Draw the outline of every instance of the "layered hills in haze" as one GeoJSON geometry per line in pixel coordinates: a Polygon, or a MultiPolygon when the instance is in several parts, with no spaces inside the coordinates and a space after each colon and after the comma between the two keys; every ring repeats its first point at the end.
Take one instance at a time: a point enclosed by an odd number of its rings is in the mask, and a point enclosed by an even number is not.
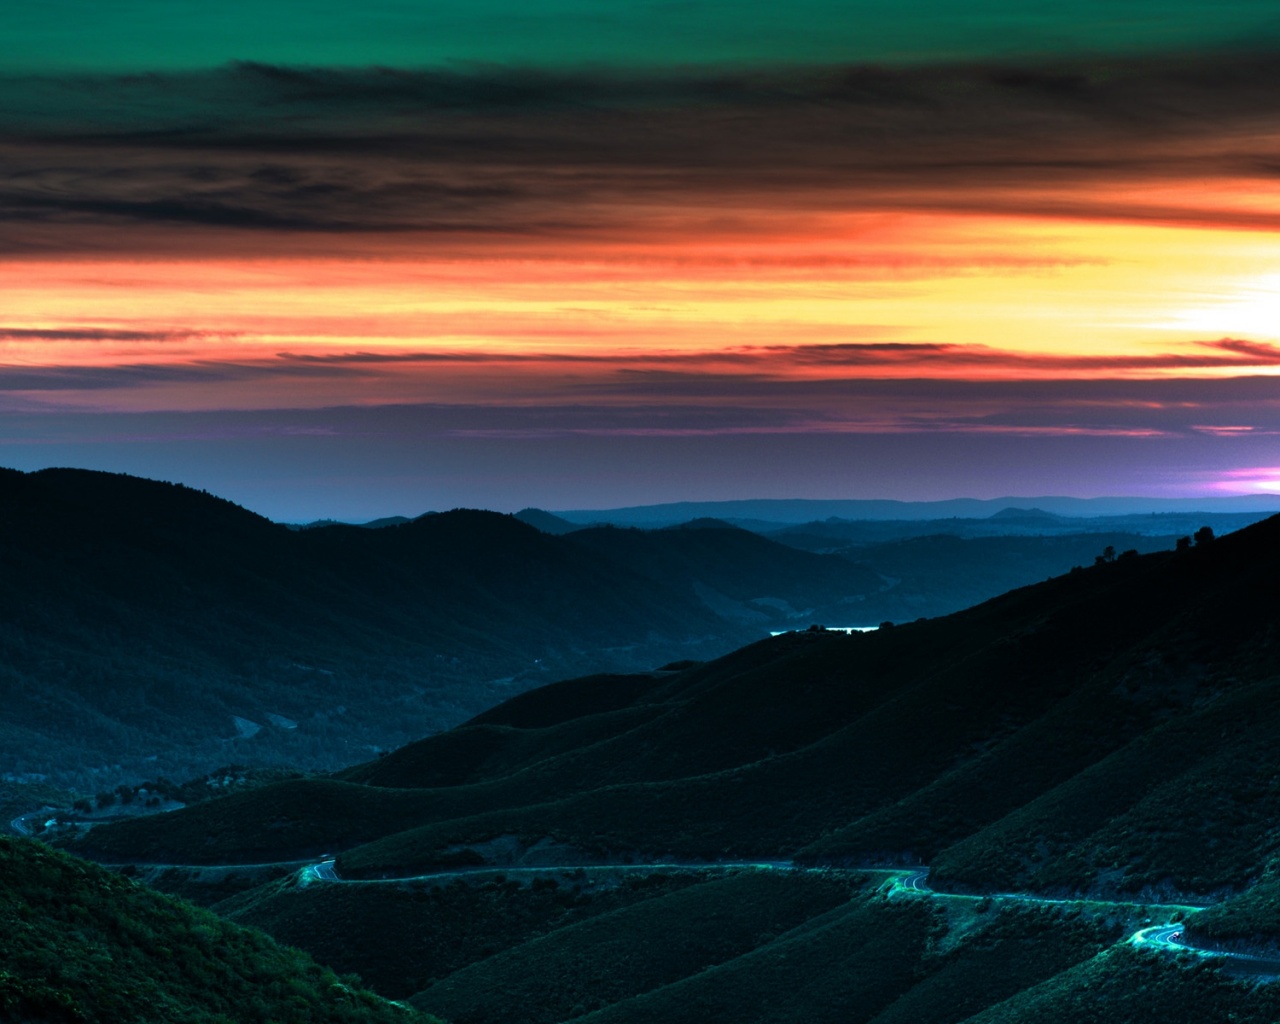
{"type": "MultiPolygon", "coordinates": [[[[1127,1022],[1271,1021],[1280,1010],[1280,987],[1243,984],[1210,958],[1159,952],[1125,941],[1136,929],[1171,919],[1202,947],[1280,944],[1279,821],[1280,517],[1184,550],[1121,557],[1013,592],[956,615],[858,634],[792,632],[679,671],[587,677],[528,691],[446,732],[330,776],[296,779],[155,817],[96,827],[70,848],[114,863],[244,865],[337,855],[331,875],[293,874],[209,890],[220,911],[365,977],[378,991],[454,1021],[810,1021],[943,1024],[1069,1019],[1127,1022]],[[927,865],[934,896],[893,881],[871,868],[927,865]]],[[[198,877],[177,880],[198,896],[198,877]]]]}
{"type": "Polygon", "coordinates": [[[648,668],[678,659],[704,658],[828,611],[881,585],[875,575],[838,558],[797,551],[733,529],[662,535],[639,551],[603,538],[591,545],[545,534],[509,516],[461,509],[371,530],[338,525],[295,532],[207,494],[179,486],[87,471],[49,470],[36,473],[0,472],[0,571],[8,584],[0,595],[0,737],[11,760],[1,770],[17,779],[47,776],[82,788],[167,774],[182,778],[230,761],[333,767],[446,727],[527,687],[587,670],[648,668]]]}
{"type": "Polygon", "coordinates": [[[948,613],[1011,588],[1088,563],[1104,548],[1147,550],[1172,547],[1175,537],[1118,533],[996,538],[917,537],[870,546],[809,531],[772,539],[710,519],[660,531],[595,526],[555,536],[509,515],[463,509],[365,528],[331,524],[294,531],[201,491],[137,478],[76,470],[0,471],[0,572],[13,584],[0,593],[0,737],[9,756],[0,774],[19,783],[48,780],[90,793],[164,776],[180,780],[229,763],[321,769],[347,764],[454,724],[525,689],[586,671],[627,671],[714,657],[773,632],[821,623],[859,626],[948,613]]]}

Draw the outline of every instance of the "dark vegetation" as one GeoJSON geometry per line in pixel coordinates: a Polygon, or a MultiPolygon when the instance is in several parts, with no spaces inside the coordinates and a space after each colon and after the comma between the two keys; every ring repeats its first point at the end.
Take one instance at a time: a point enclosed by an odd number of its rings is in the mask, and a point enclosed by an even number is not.
{"type": "Polygon", "coordinates": [[[120,874],[164,892],[203,906],[210,907],[276,880],[292,877],[298,870],[299,864],[280,863],[248,867],[240,865],[209,867],[138,866],[126,865],[118,869],[120,874]]]}
{"type": "MultiPolygon", "coordinates": [[[[1064,921],[1057,915],[992,914],[992,920],[962,938],[952,937],[946,920],[924,901],[890,901],[864,896],[810,921],[753,952],[585,1017],[584,1024],[648,1020],[687,1024],[708,1020],[740,1021],[755,1024],[885,1024],[908,1021],[941,1024],[963,1021],[1015,991],[1043,980],[1093,954],[1109,935],[1104,927],[1080,921],[1064,921]]],[[[431,1005],[430,991],[414,1001],[420,1005],[431,1005]]]]}
{"type": "Polygon", "coordinates": [[[241,927],[29,840],[0,839],[0,1020],[18,1022],[83,1022],[87,1024],[180,1024],[320,1024],[430,1021],[428,1017],[364,991],[355,978],[341,978],[297,950],[281,947],[261,932],[241,927]]]}
{"type": "Polygon", "coordinates": [[[1219,943],[1267,944],[1280,934],[1280,905],[1268,867],[1276,856],[1280,643],[1280,517],[1228,536],[1149,555],[1120,555],[952,616],[859,635],[804,629],[667,672],[577,678],[522,694],[454,729],[325,778],[289,779],[147,819],[100,826],[73,845],[106,861],[235,863],[332,853],[344,878],[378,880],[447,869],[546,866],[537,876],[300,885],[293,876],[241,891],[217,906],[456,1023],[499,1021],[854,1021],[935,1024],[1044,1020],[1202,1022],[1219,1005],[1246,1022],[1269,1020],[1280,999],[1203,962],[1114,944],[1147,920],[1140,910],[1088,902],[1064,909],[855,890],[850,868],[878,863],[932,863],[931,885],[945,892],[1024,891],[1138,902],[1233,899],[1190,920],[1187,931],[1219,943]],[[573,877],[575,864],[702,862],[789,858],[817,872],[660,872],[603,886],[573,877]]]}
{"type": "Polygon", "coordinates": [[[1268,865],[1262,880],[1245,891],[1195,916],[1188,921],[1187,934],[1199,945],[1224,949],[1280,955],[1280,881],[1274,862],[1268,865]]]}
{"type": "MultiPolygon", "coordinates": [[[[1121,943],[1154,914],[1136,903],[1226,901],[1188,918],[1186,933],[1206,943],[1264,948],[1280,936],[1280,885],[1276,884],[1280,711],[1280,516],[1223,538],[1190,529],[1176,549],[1142,555],[1118,538],[1095,534],[1079,569],[956,614],[859,635],[810,628],[755,642],[717,659],[668,658],[666,670],[582,677],[523,692],[454,728],[328,775],[216,774],[189,788],[186,809],[102,825],[65,843],[104,862],[132,864],[136,877],[193,897],[454,1024],[685,1021],[977,1024],[1048,1020],[1190,1024],[1219,1019],[1261,1024],[1280,1012],[1280,986],[1252,986],[1207,961],[1121,943]],[[931,863],[935,897],[879,887],[871,865],[931,863]],[[335,855],[342,883],[321,882],[280,862],[335,855]],[[977,895],[1013,891],[1088,897],[1066,907],[977,895]],[[792,861],[806,870],[733,868],[724,861],[792,861]]],[[[586,561],[708,614],[794,614],[787,567],[811,565],[816,588],[832,562],[789,561],[761,539],[706,522],[676,531],[589,530],[577,549],[586,561]],[[765,575],[776,581],[773,605],[748,596],[765,575]]],[[[330,526],[282,535],[340,540],[346,531],[330,526]]],[[[417,522],[358,533],[365,538],[429,528],[417,522]]],[[[68,963],[95,955],[90,945],[68,953],[68,963]]],[[[112,899],[144,890],[122,880],[112,899]]],[[[581,531],[533,545],[572,543],[581,531]]]]}
{"type": "MultiPolygon", "coordinates": [[[[456,977],[487,977],[479,986],[497,1001],[492,978],[501,977],[506,985],[549,986],[567,994],[578,986],[565,981],[562,965],[548,962],[531,972],[511,959],[517,950],[522,963],[545,946],[545,936],[556,934],[554,958],[568,957],[581,968],[593,963],[601,969],[643,956],[664,957],[681,965],[718,944],[755,943],[770,922],[826,908],[849,897],[847,884],[815,881],[803,886],[789,886],[780,878],[733,874],[710,880],[701,872],[675,872],[603,877],[569,870],[523,880],[506,877],[357,887],[325,885],[267,887],[217,906],[235,921],[257,925],[284,941],[308,947],[317,957],[343,971],[354,971],[381,992],[401,999],[448,979],[462,1000],[470,983],[458,988],[456,977]],[[726,908],[756,929],[749,937],[707,936],[726,921],[726,908]]],[[[630,984],[625,978],[614,978],[611,984],[630,984]]]]}
{"type": "Polygon", "coordinates": [[[965,1024],[1025,1024],[1032,1021],[1105,1022],[1109,1024],[1192,1024],[1211,1021],[1227,1021],[1248,1024],[1274,1021],[1280,1013],[1280,985],[1257,986],[1232,979],[1208,961],[1171,957],[1120,945],[1110,949],[969,1019],[965,1024]]]}

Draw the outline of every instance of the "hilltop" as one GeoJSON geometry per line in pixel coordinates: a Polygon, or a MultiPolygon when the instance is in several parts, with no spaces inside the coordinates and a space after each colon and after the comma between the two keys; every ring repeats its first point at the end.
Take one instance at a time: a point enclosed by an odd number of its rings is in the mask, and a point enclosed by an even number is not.
{"type": "Polygon", "coordinates": [[[214,496],[181,486],[98,472],[53,469],[30,474],[0,470],[0,574],[21,584],[0,592],[0,696],[6,708],[0,739],[10,758],[2,769],[16,778],[48,780],[89,792],[164,775],[180,779],[232,762],[332,768],[452,725],[522,689],[585,671],[647,669],[679,659],[706,659],[795,622],[793,615],[864,593],[880,581],[843,560],[787,548],[734,530],[700,532],[695,545],[672,535],[668,572],[540,531],[508,515],[459,509],[371,529],[334,525],[292,531],[214,496]]]}

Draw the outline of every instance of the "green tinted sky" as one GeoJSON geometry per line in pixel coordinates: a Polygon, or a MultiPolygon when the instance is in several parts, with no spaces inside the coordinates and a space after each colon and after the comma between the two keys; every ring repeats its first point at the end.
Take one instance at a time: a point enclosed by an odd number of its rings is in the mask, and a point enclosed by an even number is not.
{"type": "Polygon", "coordinates": [[[590,62],[615,66],[742,61],[862,61],[1000,56],[1065,52],[1133,52],[1253,43],[1280,36],[1280,20],[1274,0],[1234,0],[1182,4],[1145,0],[988,0],[961,4],[950,0],[751,0],[421,0],[412,3],[389,0],[234,0],[198,5],[162,0],[43,0],[7,10],[0,40],[0,66],[11,72],[170,70],[213,66],[233,59],[295,64],[417,66],[471,60],[545,65],[590,62]]]}

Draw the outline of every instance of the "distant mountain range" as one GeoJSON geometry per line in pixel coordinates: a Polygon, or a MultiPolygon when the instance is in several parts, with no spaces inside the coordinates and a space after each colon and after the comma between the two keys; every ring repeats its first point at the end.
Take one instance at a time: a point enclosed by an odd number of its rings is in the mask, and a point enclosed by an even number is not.
{"type": "Polygon", "coordinates": [[[1061,496],[1005,497],[990,499],[961,498],[927,502],[879,500],[762,499],[674,503],[606,509],[555,510],[554,515],[563,520],[580,524],[603,524],[648,527],[671,525],[702,517],[713,517],[736,523],[793,525],[831,518],[858,520],[939,520],[951,518],[974,519],[986,518],[1009,509],[1032,509],[1066,517],[1122,516],[1179,513],[1280,513],[1280,495],[1245,495],[1191,498],[1108,497],[1078,498],[1061,496]]]}
{"type": "Polygon", "coordinates": [[[756,643],[712,662],[669,671],[568,680],[519,695],[460,727],[331,776],[290,780],[164,815],[97,827],[71,847],[113,862],[235,864],[337,854],[330,881],[251,883],[218,909],[375,981],[382,991],[459,1022],[822,1021],[874,1024],[997,1024],[1048,1019],[1177,1024],[1228,1018],[1262,1024],[1280,1012],[1280,987],[1235,983],[1218,961],[1147,950],[1122,939],[1139,927],[1171,920],[1199,946],[1280,947],[1280,789],[1280,586],[1280,517],[1176,552],[1121,555],[950,616],[857,635],[805,630],[756,643]],[[930,865],[927,886],[945,895],[913,897],[857,871],[874,864],[930,865]],[[648,861],[658,866],[627,881],[592,883],[586,866],[648,861]],[[717,862],[809,865],[815,873],[697,869],[717,862]],[[435,879],[359,885],[336,882],[430,874],[435,879]]]}
{"type": "MultiPolygon", "coordinates": [[[[1280,493],[1190,498],[1026,496],[989,499],[962,498],[923,502],[864,499],[759,499],[672,503],[604,509],[547,510],[527,507],[514,515],[546,533],[563,534],[586,526],[603,525],[655,528],[679,525],[698,519],[712,519],[757,532],[769,533],[785,527],[830,520],[907,523],[964,521],[1003,520],[1029,527],[1037,523],[1047,527],[1068,525],[1087,530],[1091,521],[1110,518],[1113,529],[1129,528],[1151,516],[1167,524],[1182,516],[1234,517],[1240,526],[1280,512],[1280,493]]],[[[289,525],[291,529],[308,529],[331,525],[355,525],[373,529],[408,522],[405,516],[389,516],[362,523],[348,524],[328,519],[289,525]]]]}

